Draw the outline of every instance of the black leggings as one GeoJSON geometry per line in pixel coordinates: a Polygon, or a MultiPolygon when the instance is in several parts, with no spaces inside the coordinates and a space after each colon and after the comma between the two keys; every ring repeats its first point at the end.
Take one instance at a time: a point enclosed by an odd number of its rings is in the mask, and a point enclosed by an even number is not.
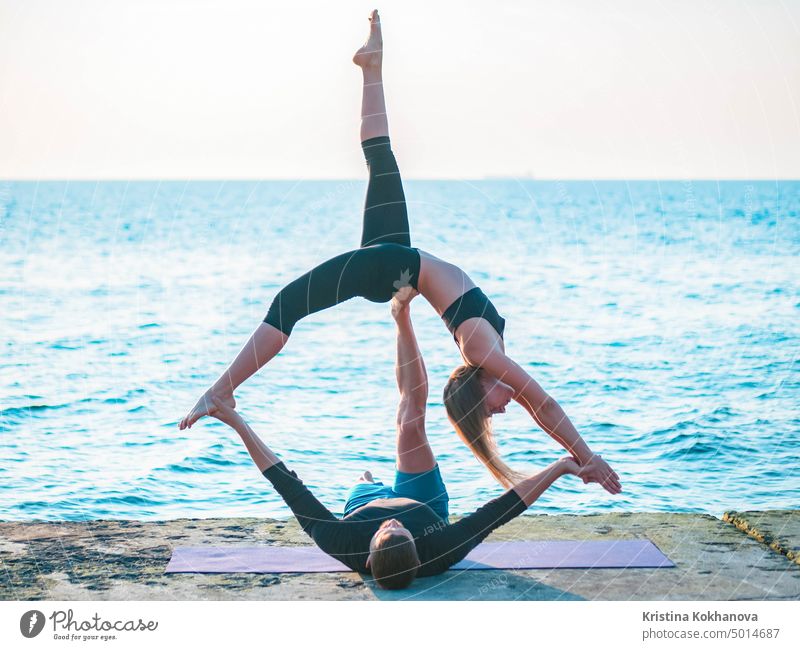
{"type": "Polygon", "coordinates": [[[410,234],[407,210],[400,172],[390,145],[389,136],[379,136],[361,142],[369,173],[369,177],[363,215],[361,247],[385,243],[392,243],[407,247],[411,246],[410,234]]]}
{"type": "Polygon", "coordinates": [[[364,209],[361,247],[329,259],[287,285],[275,296],[264,321],[289,336],[293,327],[302,318],[357,296],[363,297],[373,302],[388,302],[397,290],[405,286],[417,289],[420,261],[418,250],[411,247],[407,210],[400,173],[387,135],[365,140],[361,144],[369,171],[369,178],[364,209]]]}

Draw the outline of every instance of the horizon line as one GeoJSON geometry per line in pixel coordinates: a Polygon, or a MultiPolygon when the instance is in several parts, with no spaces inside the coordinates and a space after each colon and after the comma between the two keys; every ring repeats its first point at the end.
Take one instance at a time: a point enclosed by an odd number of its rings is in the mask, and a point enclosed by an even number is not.
{"type": "MultiPolygon", "coordinates": [[[[404,177],[403,182],[410,181],[416,182],[427,181],[439,182],[443,181],[464,182],[487,181],[580,182],[736,182],[800,182],[800,177],[647,177],[539,177],[527,175],[487,175],[479,177],[404,177]]],[[[285,182],[300,181],[351,182],[367,182],[367,177],[251,177],[247,176],[235,177],[85,177],[54,177],[36,177],[0,178],[0,183],[19,182],[33,183],[38,182],[285,182]]]]}

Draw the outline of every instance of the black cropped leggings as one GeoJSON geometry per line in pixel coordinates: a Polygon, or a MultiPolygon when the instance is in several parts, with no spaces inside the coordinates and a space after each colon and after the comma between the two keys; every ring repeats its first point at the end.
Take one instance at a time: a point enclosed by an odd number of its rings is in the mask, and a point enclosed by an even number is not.
{"type": "Polygon", "coordinates": [[[361,247],[329,259],[285,286],[274,298],[264,321],[290,336],[293,327],[302,318],[357,296],[363,297],[373,302],[388,302],[397,290],[405,286],[417,289],[420,261],[418,250],[411,247],[408,218],[401,176],[387,135],[366,140],[361,143],[369,172],[369,178],[363,215],[361,247]]]}

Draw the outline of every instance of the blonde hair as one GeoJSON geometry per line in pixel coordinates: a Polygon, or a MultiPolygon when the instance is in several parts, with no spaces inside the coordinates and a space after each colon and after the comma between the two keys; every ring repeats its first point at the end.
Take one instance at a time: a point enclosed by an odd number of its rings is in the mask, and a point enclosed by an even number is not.
{"type": "Polygon", "coordinates": [[[409,586],[415,579],[420,563],[416,548],[415,542],[404,535],[387,533],[382,535],[370,554],[370,569],[373,576],[380,587],[389,590],[403,589],[409,586]]]}
{"type": "Polygon", "coordinates": [[[513,470],[499,458],[496,442],[492,430],[491,421],[484,403],[486,393],[481,381],[484,372],[480,367],[465,365],[454,369],[445,387],[443,399],[448,417],[459,436],[499,482],[506,487],[512,487],[526,476],[513,470]]]}

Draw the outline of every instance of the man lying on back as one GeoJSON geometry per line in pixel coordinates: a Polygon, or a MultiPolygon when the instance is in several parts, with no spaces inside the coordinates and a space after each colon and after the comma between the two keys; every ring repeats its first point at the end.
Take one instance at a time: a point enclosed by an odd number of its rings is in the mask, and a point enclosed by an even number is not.
{"type": "Polygon", "coordinates": [[[410,319],[410,295],[406,300],[392,299],[392,314],[397,325],[397,355],[396,372],[400,396],[397,423],[396,475],[392,488],[375,479],[366,471],[349,493],[342,518],[338,518],[316,499],[297,476],[268,448],[235,410],[220,402],[215,402],[218,409],[213,415],[237,431],[256,465],[290,507],[302,528],[322,550],[355,571],[372,574],[378,584],[385,589],[400,589],[409,586],[416,576],[437,575],[460,561],[492,531],[524,512],[556,479],[566,474],[581,475],[581,468],[571,456],[560,459],[542,471],[520,482],[470,515],[450,525],[447,491],[425,433],[425,417],[428,392],[427,374],[410,319]]]}

